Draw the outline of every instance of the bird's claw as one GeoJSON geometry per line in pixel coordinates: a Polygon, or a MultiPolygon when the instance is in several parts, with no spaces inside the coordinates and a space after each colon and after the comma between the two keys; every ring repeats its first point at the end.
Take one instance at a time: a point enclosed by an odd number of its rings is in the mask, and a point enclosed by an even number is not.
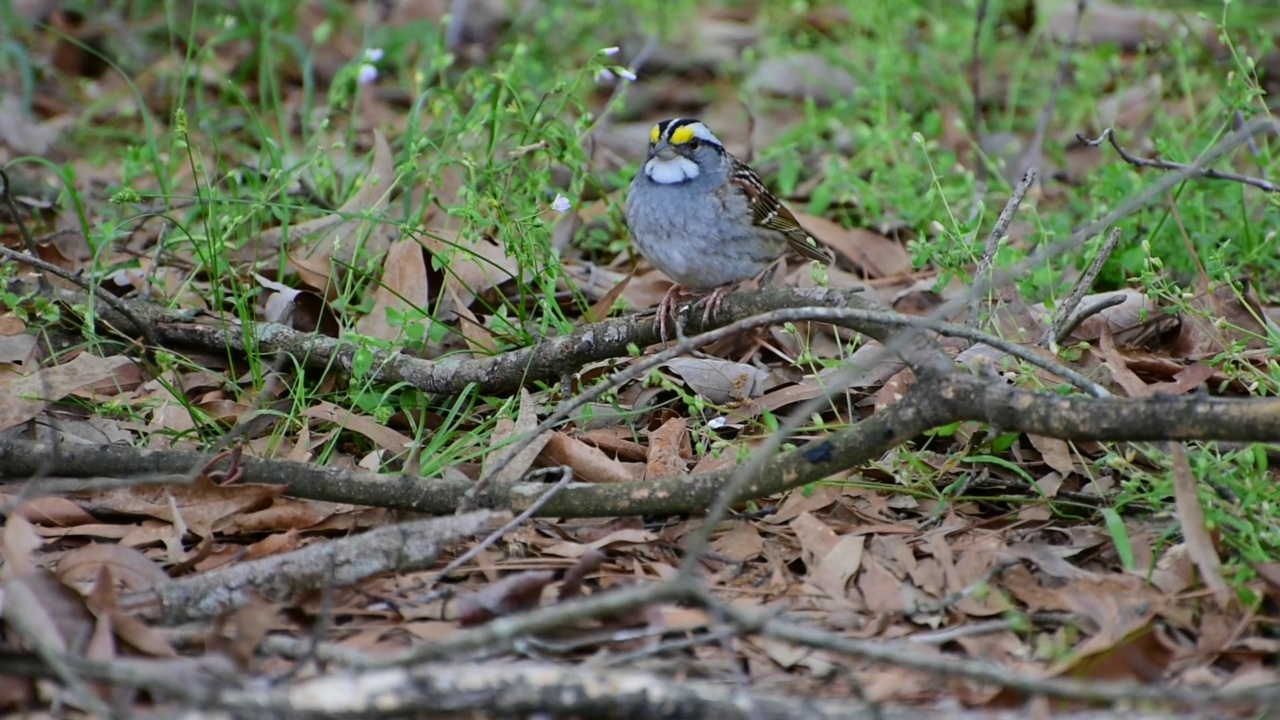
{"type": "Polygon", "coordinates": [[[660,342],[666,343],[669,337],[667,327],[669,318],[676,322],[678,329],[679,321],[676,315],[676,309],[682,289],[679,285],[673,285],[666,293],[660,302],[657,309],[657,319],[660,342]]]}

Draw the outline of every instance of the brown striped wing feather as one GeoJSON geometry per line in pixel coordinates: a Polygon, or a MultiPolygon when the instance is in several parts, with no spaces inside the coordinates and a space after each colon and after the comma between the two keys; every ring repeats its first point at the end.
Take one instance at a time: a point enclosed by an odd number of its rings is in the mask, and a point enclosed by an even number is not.
{"type": "Polygon", "coordinates": [[[830,252],[818,245],[816,240],[802,227],[792,213],[773,195],[764,186],[758,175],[748,167],[739,163],[735,169],[734,176],[747,196],[753,212],[753,219],[756,225],[780,232],[785,235],[789,248],[806,258],[827,264],[832,263],[834,259],[830,252]]]}

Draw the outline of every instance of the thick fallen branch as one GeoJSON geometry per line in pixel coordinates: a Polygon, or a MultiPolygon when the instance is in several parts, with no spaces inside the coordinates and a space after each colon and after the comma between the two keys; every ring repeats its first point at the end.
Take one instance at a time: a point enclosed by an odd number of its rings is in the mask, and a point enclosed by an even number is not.
{"type": "MultiPolygon", "coordinates": [[[[372,350],[372,365],[367,380],[384,385],[406,383],[427,392],[454,396],[475,388],[485,394],[504,395],[541,382],[558,381],[568,372],[601,360],[629,356],[633,347],[646,347],[659,341],[653,316],[632,315],[578,326],[568,335],[549,337],[534,345],[485,358],[425,360],[394,351],[372,350]]],[[[360,343],[299,331],[280,324],[265,322],[246,327],[231,317],[196,323],[190,313],[143,303],[125,303],[126,313],[99,302],[94,305],[101,319],[121,337],[132,340],[141,335],[171,349],[197,348],[217,352],[288,354],[310,369],[352,372],[355,354],[364,348],[360,343]]],[[[700,313],[690,312],[686,332],[696,334],[778,309],[819,306],[884,310],[859,295],[861,289],[813,289],[773,289],[729,294],[712,322],[703,325],[700,313]]],[[[52,299],[73,306],[89,304],[91,298],[82,291],[54,290],[52,299]]],[[[9,290],[19,296],[40,292],[37,286],[11,280],[9,290]]]]}
{"type": "MultiPolygon", "coordinates": [[[[1074,440],[1122,441],[1193,440],[1280,441],[1280,399],[1229,399],[1197,396],[1139,399],[1093,398],[1027,391],[959,372],[917,383],[899,401],[848,428],[797,449],[767,459],[736,499],[746,501],[811,483],[879,458],[884,452],[937,426],[964,420],[987,422],[1005,432],[1023,432],[1074,440]]],[[[443,514],[455,511],[473,482],[354,472],[286,461],[243,458],[244,482],[287,484],[289,494],[304,498],[443,514]]],[[[538,511],[541,517],[574,517],[684,514],[704,511],[736,470],[732,467],[720,471],[639,483],[614,485],[570,484],[538,511]]],[[[83,477],[181,472],[209,461],[207,455],[191,452],[148,450],[122,446],[91,447],[63,444],[53,459],[48,446],[28,441],[0,439],[0,470],[6,477],[25,477],[45,468],[53,475],[83,477]]],[[[487,507],[521,512],[545,492],[547,486],[536,482],[494,487],[486,497],[487,507]]]]}
{"type": "Polygon", "coordinates": [[[406,572],[431,566],[441,551],[468,536],[485,530],[492,521],[500,517],[497,513],[483,511],[400,524],[372,530],[358,535],[310,544],[296,551],[243,562],[180,579],[123,597],[119,600],[122,608],[170,625],[219,616],[244,606],[254,592],[272,601],[283,602],[321,589],[325,586],[348,587],[370,577],[394,571],[406,572]]]}
{"type": "MultiPolygon", "coordinates": [[[[419,716],[429,707],[432,714],[478,712],[486,715],[665,718],[711,717],[774,720],[837,718],[889,720],[1016,720],[1027,716],[1024,710],[998,712],[952,708],[893,708],[854,699],[821,700],[776,694],[748,693],[730,686],[698,680],[676,683],[649,673],[534,663],[426,664],[408,670],[398,668],[329,674],[292,685],[231,688],[217,674],[230,668],[205,667],[187,658],[159,660],[119,658],[106,663],[68,656],[67,663],[84,678],[123,687],[143,688],[169,701],[166,716],[197,719],[340,717],[370,718],[419,716]]],[[[0,664],[13,674],[32,678],[50,677],[49,669],[31,656],[0,653],[0,664]]],[[[1204,716],[1148,710],[1126,713],[1127,720],[1187,720],[1204,716]]],[[[1055,720],[1111,720],[1116,714],[1108,711],[1054,712],[1055,720]]]]}

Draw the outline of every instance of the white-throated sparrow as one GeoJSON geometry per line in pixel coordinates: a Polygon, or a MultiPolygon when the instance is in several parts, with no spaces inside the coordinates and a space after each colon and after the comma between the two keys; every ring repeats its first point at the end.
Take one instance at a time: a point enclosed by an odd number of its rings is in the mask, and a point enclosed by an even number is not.
{"type": "Polygon", "coordinates": [[[711,319],[730,286],[760,274],[789,248],[810,259],[829,264],[832,259],[801,226],[794,216],[766,187],[753,170],[729,153],[706,125],[696,119],[678,118],[661,121],[652,128],[647,157],[632,183],[626,201],[626,215],[635,246],[654,265],[675,282],[658,306],[659,337],[667,339],[666,323],[682,290],[712,291],[706,301],[703,323],[711,319]]]}

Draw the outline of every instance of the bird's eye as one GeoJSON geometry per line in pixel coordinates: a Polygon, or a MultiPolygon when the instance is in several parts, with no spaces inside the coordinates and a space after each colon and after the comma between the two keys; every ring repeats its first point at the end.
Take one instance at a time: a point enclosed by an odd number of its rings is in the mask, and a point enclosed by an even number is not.
{"type": "Polygon", "coordinates": [[[689,139],[687,143],[688,147],[695,150],[700,146],[700,141],[695,137],[689,139]]]}

